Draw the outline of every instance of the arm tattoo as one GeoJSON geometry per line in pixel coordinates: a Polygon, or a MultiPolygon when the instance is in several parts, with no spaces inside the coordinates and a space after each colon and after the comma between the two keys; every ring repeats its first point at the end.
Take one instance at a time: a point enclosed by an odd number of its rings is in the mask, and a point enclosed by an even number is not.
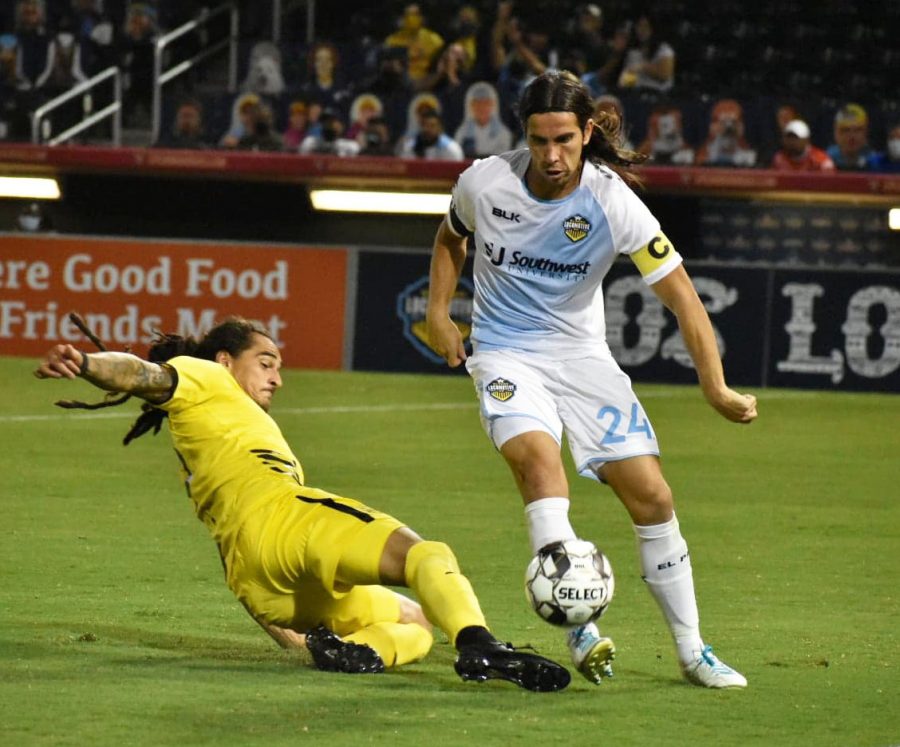
{"type": "Polygon", "coordinates": [[[158,364],[145,361],[131,354],[115,352],[105,352],[90,354],[90,363],[82,375],[84,379],[104,390],[132,394],[154,403],[160,403],[168,399],[174,382],[171,372],[166,368],[158,364]]]}

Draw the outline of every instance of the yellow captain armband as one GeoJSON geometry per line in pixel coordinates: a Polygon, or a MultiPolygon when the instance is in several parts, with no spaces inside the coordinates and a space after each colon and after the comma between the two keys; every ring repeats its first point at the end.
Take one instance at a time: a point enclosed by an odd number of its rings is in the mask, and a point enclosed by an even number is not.
{"type": "Polygon", "coordinates": [[[660,231],[652,238],[648,244],[629,256],[632,260],[645,280],[652,283],[664,276],[682,261],[680,256],[664,233],[660,231]]]}

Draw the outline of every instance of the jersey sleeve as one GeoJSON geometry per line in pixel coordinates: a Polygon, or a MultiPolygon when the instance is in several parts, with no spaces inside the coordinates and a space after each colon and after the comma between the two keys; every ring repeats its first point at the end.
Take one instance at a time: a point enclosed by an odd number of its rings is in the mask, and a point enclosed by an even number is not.
{"type": "Polygon", "coordinates": [[[648,285],[658,282],[675,269],[683,262],[682,258],[664,233],[660,230],[648,243],[629,255],[648,285]]]}
{"type": "Polygon", "coordinates": [[[225,388],[232,378],[230,373],[222,366],[217,363],[188,356],[179,356],[169,360],[166,365],[176,373],[177,381],[172,397],[157,407],[171,413],[180,412],[192,406],[203,403],[225,388]]]}
{"type": "Polygon", "coordinates": [[[615,200],[610,201],[616,213],[614,223],[616,227],[615,243],[619,253],[628,255],[648,285],[658,282],[683,262],[681,256],[663,232],[658,221],[639,197],[623,182],[616,177],[619,192],[615,200]]]}
{"type": "Polygon", "coordinates": [[[476,174],[482,162],[476,161],[460,175],[452,191],[451,203],[447,218],[448,225],[453,233],[460,237],[467,237],[473,234],[476,228],[475,201],[475,194],[476,174]]]}

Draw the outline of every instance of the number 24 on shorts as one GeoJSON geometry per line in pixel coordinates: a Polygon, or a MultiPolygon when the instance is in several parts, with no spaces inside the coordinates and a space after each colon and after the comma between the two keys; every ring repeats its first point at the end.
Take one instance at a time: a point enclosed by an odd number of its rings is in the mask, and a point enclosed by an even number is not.
{"type": "Polygon", "coordinates": [[[619,432],[626,414],[614,406],[606,406],[600,409],[596,418],[602,422],[609,420],[605,435],[600,444],[605,445],[624,443],[628,435],[643,433],[649,441],[655,438],[649,422],[646,417],[641,418],[638,403],[632,403],[630,418],[624,435],[619,432]]]}

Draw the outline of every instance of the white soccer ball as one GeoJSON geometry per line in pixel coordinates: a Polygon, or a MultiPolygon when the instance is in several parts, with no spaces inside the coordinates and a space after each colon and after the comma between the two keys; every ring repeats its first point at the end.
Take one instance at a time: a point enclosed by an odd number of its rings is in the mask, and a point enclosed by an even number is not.
{"type": "Polygon", "coordinates": [[[525,586],[527,598],[538,615],[551,624],[563,626],[579,626],[599,618],[606,610],[613,596],[614,588],[614,575],[608,558],[589,541],[576,539],[552,543],[541,549],[528,565],[525,576],[525,586]]]}

